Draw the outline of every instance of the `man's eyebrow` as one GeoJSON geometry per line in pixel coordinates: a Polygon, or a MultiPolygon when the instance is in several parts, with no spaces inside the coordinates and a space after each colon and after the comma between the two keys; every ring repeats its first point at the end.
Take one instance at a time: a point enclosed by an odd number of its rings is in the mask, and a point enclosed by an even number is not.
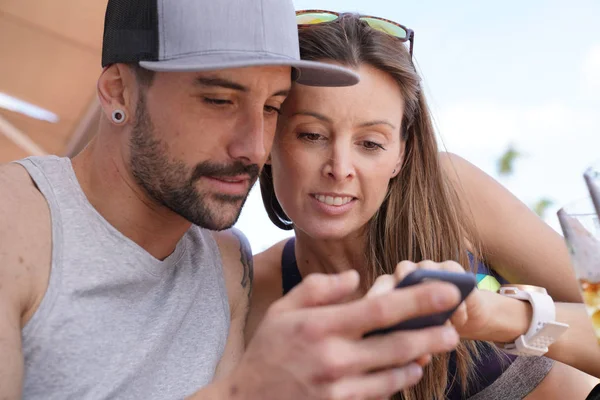
{"type": "MultiPolygon", "coordinates": [[[[235,90],[243,92],[247,92],[250,90],[248,88],[240,84],[226,79],[213,77],[198,77],[195,81],[197,85],[208,87],[218,87],[235,90]]],[[[282,96],[286,97],[289,95],[291,88],[288,88],[278,91],[271,96],[273,97],[282,96]]]]}
{"type": "Polygon", "coordinates": [[[310,116],[320,120],[331,124],[332,122],[333,121],[329,118],[321,114],[315,112],[309,111],[300,111],[295,113],[291,116],[301,115],[310,116]]]}
{"type": "Polygon", "coordinates": [[[213,77],[198,77],[195,81],[197,85],[208,87],[218,87],[235,90],[243,92],[248,92],[248,88],[240,84],[226,79],[213,77]]]}
{"type": "Polygon", "coordinates": [[[271,96],[273,97],[282,96],[287,97],[289,94],[291,90],[291,88],[287,88],[289,89],[286,89],[278,91],[271,96]]]}

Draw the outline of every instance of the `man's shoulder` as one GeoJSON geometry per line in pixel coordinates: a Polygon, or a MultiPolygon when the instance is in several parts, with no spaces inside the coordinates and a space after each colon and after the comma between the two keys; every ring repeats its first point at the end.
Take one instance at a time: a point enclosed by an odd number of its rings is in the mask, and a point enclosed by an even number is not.
{"type": "Polygon", "coordinates": [[[239,252],[241,246],[243,246],[245,251],[249,251],[252,255],[250,244],[246,236],[239,229],[235,228],[231,228],[222,231],[212,232],[212,234],[219,247],[222,251],[224,250],[229,253],[230,252],[239,252]]]}
{"type": "Polygon", "coordinates": [[[0,238],[7,240],[16,239],[14,230],[26,230],[30,228],[34,228],[39,219],[49,217],[49,209],[45,200],[42,194],[37,188],[26,169],[18,164],[2,164],[0,167],[0,222],[0,238]]]}
{"type": "Polygon", "coordinates": [[[51,248],[51,227],[50,212],[44,197],[39,191],[25,168],[17,164],[2,164],[0,168],[0,280],[7,284],[2,286],[14,289],[12,295],[20,298],[25,302],[23,311],[30,309],[43,292],[50,266],[51,248]]]}
{"type": "Polygon", "coordinates": [[[4,164],[0,164],[0,187],[2,187],[2,196],[0,196],[0,201],[6,202],[6,201],[14,198],[15,196],[24,195],[33,191],[37,191],[34,183],[26,169],[22,165],[15,163],[8,163],[4,164]]]}
{"type": "Polygon", "coordinates": [[[212,233],[220,252],[230,305],[232,312],[238,308],[246,308],[252,291],[254,271],[252,251],[249,241],[241,231],[235,228],[212,233]]]}
{"type": "Polygon", "coordinates": [[[252,250],[248,239],[241,231],[235,228],[232,228],[217,232],[211,232],[219,249],[225,268],[231,265],[236,266],[247,264],[252,266],[252,250]]]}
{"type": "Polygon", "coordinates": [[[255,291],[252,297],[252,307],[249,316],[245,332],[246,340],[250,340],[267,310],[273,302],[277,301],[283,295],[283,289],[281,275],[281,264],[283,249],[289,239],[285,239],[275,244],[254,257],[255,264],[254,285],[255,291]]]}

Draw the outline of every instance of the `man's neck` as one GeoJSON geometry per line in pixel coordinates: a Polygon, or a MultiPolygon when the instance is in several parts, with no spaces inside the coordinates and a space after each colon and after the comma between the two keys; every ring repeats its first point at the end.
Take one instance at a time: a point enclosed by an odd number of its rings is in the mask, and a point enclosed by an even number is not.
{"type": "Polygon", "coordinates": [[[85,195],[94,208],[116,229],[143,248],[156,259],[163,260],[173,252],[177,244],[191,225],[187,220],[150,200],[145,192],[135,182],[124,159],[119,152],[114,149],[107,150],[112,144],[104,142],[100,136],[95,138],[93,142],[80,154],[74,158],[72,162],[76,177],[85,195]]]}

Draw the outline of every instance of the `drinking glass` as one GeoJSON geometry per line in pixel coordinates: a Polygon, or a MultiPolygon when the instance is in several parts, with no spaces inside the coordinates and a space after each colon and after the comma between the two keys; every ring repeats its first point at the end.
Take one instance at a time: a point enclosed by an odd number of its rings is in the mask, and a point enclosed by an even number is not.
{"type": "Polygon", "coordinates": [[[590,196],[586,198],[569,204],[558,211],[558,217],[570,254],[572,264],[577,277],[585,304],[595,330],[597,339],[600,345],[600,221],[590,196]]]}
{"type": "Polygon", "coordinates": [[[597,214],[600,215],[600,162],[587,169],[584,174],[584,178],[586,182],[589,192],[597,214]]]}

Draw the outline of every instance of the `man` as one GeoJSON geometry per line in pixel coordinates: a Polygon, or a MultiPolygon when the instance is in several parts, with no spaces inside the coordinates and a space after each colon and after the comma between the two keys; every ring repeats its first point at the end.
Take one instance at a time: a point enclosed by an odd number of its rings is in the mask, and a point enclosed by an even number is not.
{"type": "Polygon", "coordinates": [[[459,300],[457,290],[442,284],[407,290],[346,303],[359,284],[355,273],[311,277],[272,308],[244,354],[243,331],[252,283],[251,252],[243,235],[231,230],[248,193],[269,153],[279,110],[294,79],[302,84],[347,85],[357,82],[355,74],[335,66],[299,61],[297,33],[291,0],[185,0],[171,1],[109,0],[107,9],[103,50],[103,70],[96,88],[103,112],[96,138],[73,160],[55,157],[35,157],[0,167],[0,399],[129,398],[280,398],[369,398],[386,396],[419,381],[421,369],[413,360],[453,348],[459,338],[451,327],[362,339],[363,333],[418,315],[449,308],[459,300]]]}

